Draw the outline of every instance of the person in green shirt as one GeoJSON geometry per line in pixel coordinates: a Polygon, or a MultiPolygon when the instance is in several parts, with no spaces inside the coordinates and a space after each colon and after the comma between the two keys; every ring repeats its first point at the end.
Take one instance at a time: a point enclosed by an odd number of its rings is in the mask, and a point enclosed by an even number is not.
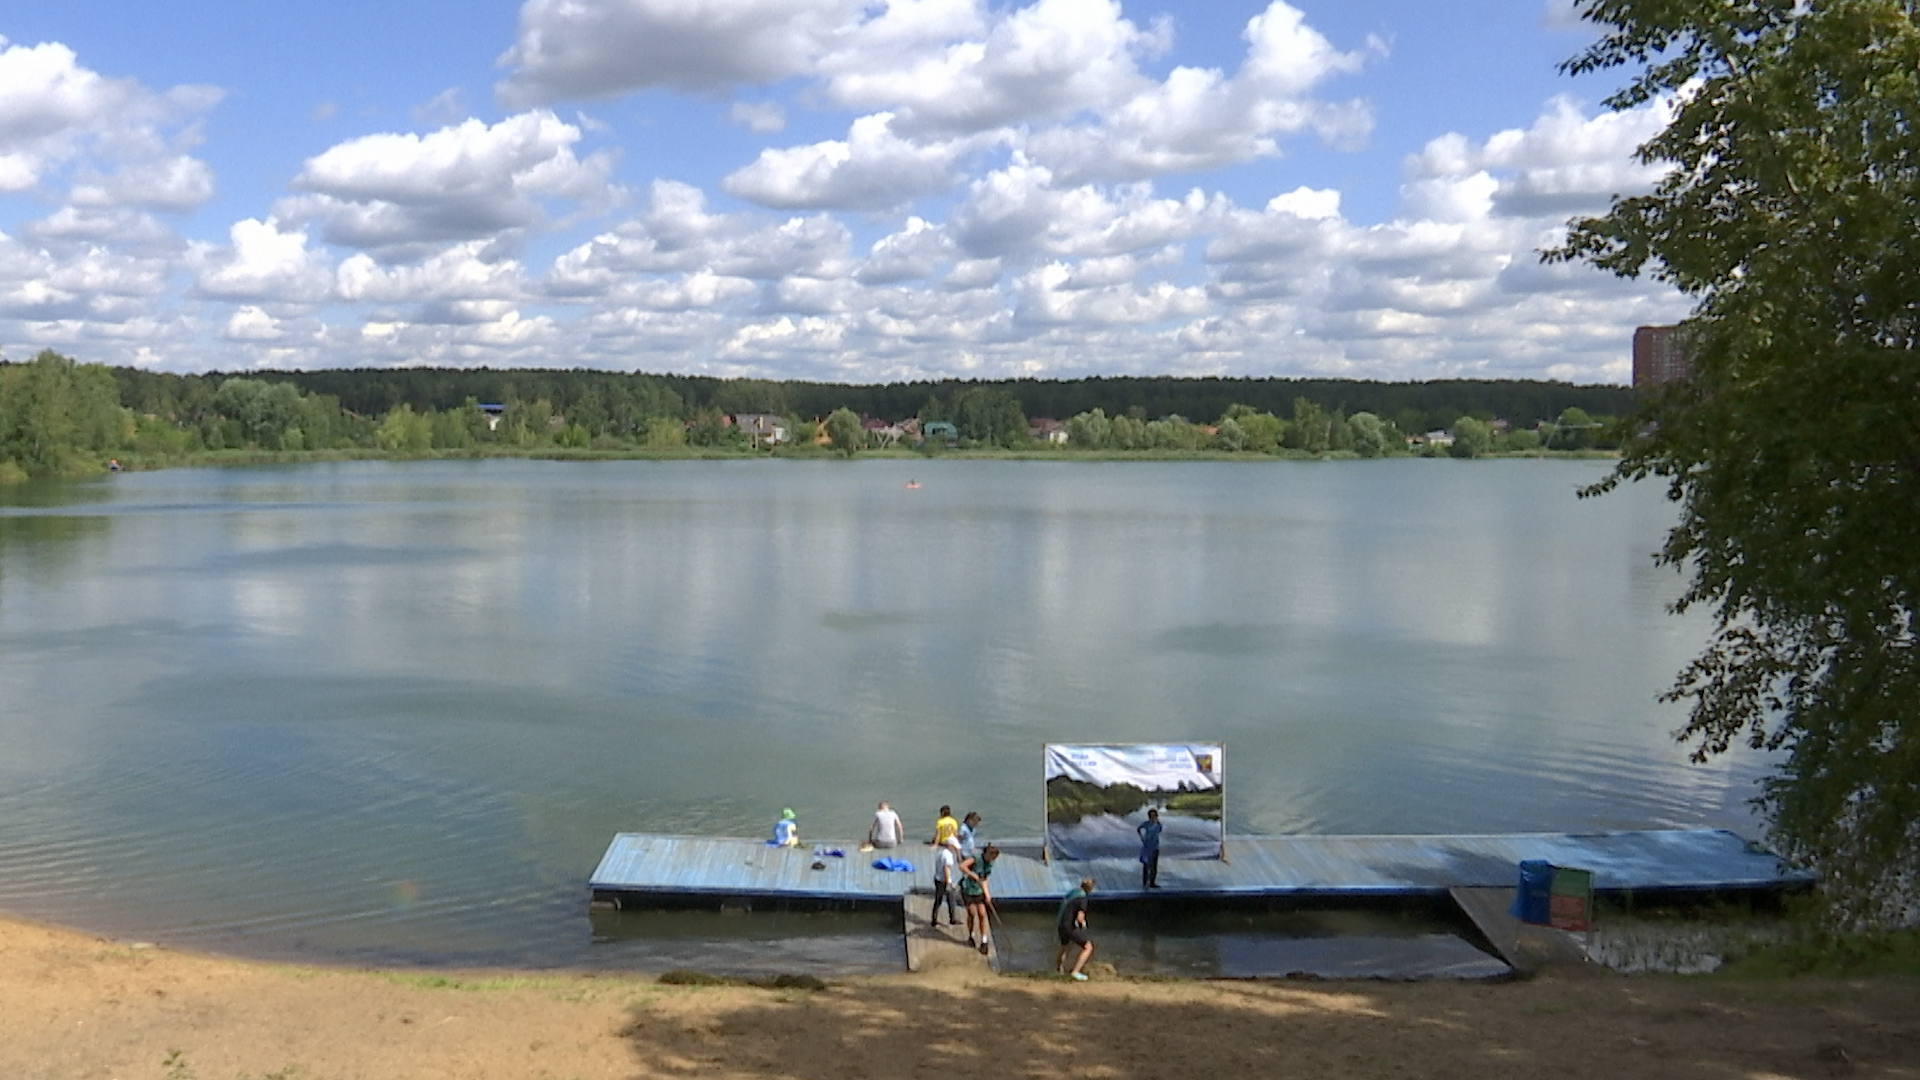
{"type": "Polygon", "coordinates": [[[992,900],[988,881],[999,853],[998,847],[990,843],[979,854],[963,859],[959,866],[962,874],[960,889],[966,911],[969,946],[976,946],[983,955],[989,952],[991,928],[989,918],[989,911],[992,900]]]}

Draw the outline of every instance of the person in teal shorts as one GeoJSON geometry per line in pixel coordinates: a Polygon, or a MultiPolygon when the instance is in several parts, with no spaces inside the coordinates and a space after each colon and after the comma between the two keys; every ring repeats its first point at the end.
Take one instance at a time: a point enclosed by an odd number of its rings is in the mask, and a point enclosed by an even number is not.
{"type": "Polygon", "coordinates": [[[983,955],[989,952],[991,930],[989,912],[992,900],[988,881],[999,854],[998,847],[990,843],[977,855],[965,858],[960,864],[961,876],[960,889],[966,912],[969,945],[977,947],[983,955]]]}

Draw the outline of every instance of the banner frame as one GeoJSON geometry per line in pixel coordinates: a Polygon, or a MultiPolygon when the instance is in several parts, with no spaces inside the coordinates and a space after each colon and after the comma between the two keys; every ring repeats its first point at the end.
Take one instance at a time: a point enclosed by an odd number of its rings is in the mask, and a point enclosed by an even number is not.
{"type": "MultiPolygon", "coordinates": [[[[1062,743],[1042,741],[1041,821],[1040,858],[1044,865],[1051,865],[1051,852],[1047,829],[1046,764],[1048,750],[1054,746],[1071,746],[1095,748],[1118,748],[1138,746],[1210,745],[1219,747],[1223,760],[1225,756],[1226,743],[1224,739],[1210,740],[1184,740],[1161,742],[1084,742],[1062,743]]],[[[1227,832],[1228,810],[1225,794],[1223,770],[1221,786],[1221,835],[1218,857],[1223,863],[1230,863],[1227,848],[1227,832]]]]}

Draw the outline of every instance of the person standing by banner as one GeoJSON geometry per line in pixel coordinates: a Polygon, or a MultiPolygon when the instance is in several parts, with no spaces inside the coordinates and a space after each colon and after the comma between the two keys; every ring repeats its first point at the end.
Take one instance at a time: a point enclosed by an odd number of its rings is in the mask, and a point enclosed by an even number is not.
{"type": "Polygon", "coordinates": [[[1160,839],[1163,828],[1157,809],[1148,809],[1147,820],[1136,829],[1141,841],[1139,860],[1142,866],[1142,889],[1158,888],[1157,875],[1160,853],[1160,839]]]}
{"type": "Polygon", "coordinates": [[[966,911],[969,945],[976,947],[983,955],[989,952],[991,928],[988,915],[991,896],[988,881],[1000,850],[990,842],[978,855],[965,858],[959,863],[963,876],[960,887],[966,911]]]}
{"type": "Polygon", "coordinates": [[[1083,970],[1094,949],[1086,931],[1089,895],[1094,890],[1095,882],[1090,878],[1083,878],[1077,888],[1069,892],[1062,901],[1057,917],[1057,931],[1060,947],[1056,959],[1056,971],[1064,970],[1069,949],[1078,946],[1079,954],[1068,974],[1076,981],[1086,981],[1088,977],[1083,970]]]}

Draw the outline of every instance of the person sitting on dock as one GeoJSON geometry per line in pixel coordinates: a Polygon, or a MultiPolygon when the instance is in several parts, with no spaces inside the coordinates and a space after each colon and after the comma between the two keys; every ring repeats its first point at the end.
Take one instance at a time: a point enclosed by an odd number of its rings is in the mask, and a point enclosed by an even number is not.
{"type": "Polygon", "coordinates": [[[1094,949],[1086,931],[1089,896],[1096,884],[1092,878],[1083,878],[1077,888],[1069,892],[1062,901],[1057,917],[1057,930],[1060,947],[1056,959],[1056,970],[1065,970],[1065,963],[1069,950],[1076,944],[1079,948],[1079,955],[1068,974],[1076,981],[1086,981],[1087,977],[1083,970],[1094,949]]]}
{"type": "Polygon", "coordinates": [[[988,881],[1000,850],[990,842],[978,855],[965,858],[959,863],[963,876],[960,886],[966,911],[969,945],[977,947],[982,954],[989,953],[991,928],[989,917],[992,900],[988,881]]]}
{"type": "Polygon", "coordinates": [[[960,824],[952,815],[952,810],[950,806],[944,804],[940,809],[935,825],[932,844],[936,846],[944,845],[950,840],[954,839],[959,832],[960,824]]]}
{"type": "Polygon", "coordinates": [[[800,843],[795,812],[790,808],[784,808],[781,813],[781,817],[774,827],[772,844],[776,846],[795,847],[800,843]]]}
{"type": "Polygon", "coordinates": [[[1142,889],[1158,889],[1157,876],[1160,855],[1160,840],[1163,829],[1157,808],[1147,811],[1147,821],[1138,826],[1136,830],[1141,840],[1139,858],[1142,868],[1142,889]]]}
{"type": "Polygon", "coordinates": [[[868,842],[872,847],[884,849],[897,847],[904,842],[904,825],[898,814],[892,810],[888,802],[880,801],[869,830],[868,842]]]}

